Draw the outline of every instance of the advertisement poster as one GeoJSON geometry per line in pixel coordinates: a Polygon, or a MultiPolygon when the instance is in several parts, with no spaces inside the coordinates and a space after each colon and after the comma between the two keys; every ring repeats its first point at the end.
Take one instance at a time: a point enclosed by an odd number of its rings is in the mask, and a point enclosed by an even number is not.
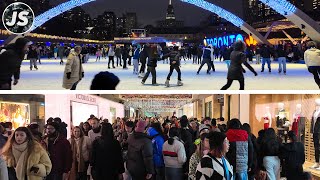
{"type": "Polygon", "coordinates": [[[0,122],[12,122],[13,128],[14,129],[19,128],[17,127],[25,126],[30,123],[30,108],[29,104],[18,103],[10,102],[0,102],[0,122]]]}

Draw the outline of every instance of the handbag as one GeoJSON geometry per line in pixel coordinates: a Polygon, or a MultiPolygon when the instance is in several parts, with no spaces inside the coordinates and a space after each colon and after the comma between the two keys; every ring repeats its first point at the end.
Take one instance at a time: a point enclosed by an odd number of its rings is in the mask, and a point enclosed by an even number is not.
{"type": "Polygon", "coordinates": [[[15,167],[8,167],[8,174],[9,180],[18,180],[16,176],[16,172],[14,168],[15,167]]]}

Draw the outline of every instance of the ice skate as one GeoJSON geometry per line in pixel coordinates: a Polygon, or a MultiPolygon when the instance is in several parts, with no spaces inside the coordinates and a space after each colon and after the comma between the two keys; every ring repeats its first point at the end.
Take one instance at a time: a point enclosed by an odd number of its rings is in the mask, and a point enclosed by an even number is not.
{"type": "Polygon", "coordinates": [[[165,85],[166,87],[170,87],[169,80],[166,80],[165,85]]]}
{"type": "Polygon", "coordinates": [[[177,85],[179,86],[183,86],[183,85],[182,81],[178,80],[177,85]]]}

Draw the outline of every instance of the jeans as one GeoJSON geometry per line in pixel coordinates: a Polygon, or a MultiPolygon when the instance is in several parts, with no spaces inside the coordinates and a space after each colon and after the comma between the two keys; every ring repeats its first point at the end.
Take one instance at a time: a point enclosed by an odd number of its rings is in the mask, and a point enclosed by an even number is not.
{"type": "Polygon", "coordinates": [[[231,60],[225,60],[225,62],[227,66],[228,70],[229,69],[231,62],[231,60]]]}
{"type": "Polygon", "coordinates": [[[54,58],[57,59],[58,53],[54,53],[54,58]]]}
{"type": "Polygon", "coordinates": [[[121,56],[116,56],[117,60],[117,65],[118,67],[120,63],[120,67],[121,65],[122,67],[121,56]]]}
{"type": "Polygon", "coordinates": [[[284,57],[279,57],[278,59],[279,67],[278,71],[281,72],[282,72],[282,67],[283,69],[283,71],[286,72],[286,58],[284,57]]]}
{"type": "Polygon", "coordinates": [[[109,56],[108,64],[108,68],[110,68],[110,62],[112,62],[112,67],[114,68],[115,67],[114,64],[114,56],[109,56]]]}
{"type": "Polygon", "coordinates": [[[261,60],[261,56],[262,55],[258,54],[256,56],[256,64],[260,64],[261,60]]]}
{"type": "Polygon", "coordinates": [[[320,149],[319,140],[319,134],[317,133],[313,133],[314,151],[315,149],[315,159],[316,163],[319,163],[320,155],[320,151],[319,147],[320,149]]]}
{"type": "Polygon", "coordinates": [[[280,158],[279,160],[278,156],[267,156],[263,158],[263,164],[266,169],[267,175],[267,180],[279,180],[280,178],[280,158]]]}
{"type": "Polygon", "coordinates": [[[166,167],[165,170],[165,176],[166,180],[183,180],[183,168],[176,168],[166,167]]]}
{"type": "Polygon", "coordinates": [[[177,71],[178,75],[178,80],[181,81],[181,74],[180,67],[177,65],[171,65],[170,67],[170,71],[167,77],[167,81],[168,79],[169,81],[174,69],[177,71]]]}
{"type": "Polygon", "coordinates": [[[262,70],[264,70],[265,64],[267,61],[268,69],[271,70],[271,62],[270,58],[262,58],[262,70]]]}
{"type": "Polygon", "coordinates": [[[30,58],[30,69],[32,69],[32,67],[36,68],[37,70],[37,59],[35,58],[30,58]]]}
{"type": "Polygon", "coordinates": [[[207,64],[208,68],[207,73],[209,73],[211,69],[212,64],[211,63],[210,59],[208,59],[204,58],[202,61],[200,66],[197,72],[199,73],[202,68],[204,65],[205,64],[207,64]]]}
{"type": "Polygon", "coordinates": [[[71,89],[69,90],[76,90],[77,84],[80,82],[78,81],[73,84],[71,89]]]}
{"type": "Polygon", "coordinates": [[[148,77],[151,72],[152,76],[152,84],[156,84],[156,71],[155,67],[148,67],[147,70],[147,72],[142,80],[144,83],[148,77]]]}
{"type": "MultiPolygon", "coordinates": [[[[227,90],[232,84],[233,80],[229,79],[228,78],[227,84],[220,89],[223,90],[227,90]]],[[[240,90],[244,90],[244,79],[240,79],[242,80],[238,80],[240,85],[240,90]]]]}
{"type": "Polygon", "coordinates": [[[138,59],[133,59],[133,71],[134,73],[138,73],[139,69],[139,64],[138,59]]]}
{"type": "Polygon", "coordinates": [[[320,66],[309,66],[308,69],[309,72],[313,74],[314,78],[315,81],[318,86],[320,87],[320,80],[319,76],[320,72],[320,66]]]}
{"type": "Polygon", "coordinates": [[[248,180],[248,173],[246,172],[239,172],[241,173],[236,173],[235,176],[235,180],[248,180]]]}

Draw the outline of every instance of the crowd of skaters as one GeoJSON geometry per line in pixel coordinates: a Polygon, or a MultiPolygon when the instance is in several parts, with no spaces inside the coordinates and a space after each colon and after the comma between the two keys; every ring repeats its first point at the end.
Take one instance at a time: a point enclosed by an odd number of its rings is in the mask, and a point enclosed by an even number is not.
{"type": "Polygon", "coordinates": [[[283,143],[276,134],[275,130],[271,128],[260,130],[257,137],[251,133],[250,125],[246,123],[242,124],[239,119],[232,119],[226,122],[223,117],[217,119],[208,117],[202,118],[200,122],[195,118],[189,118],[185,115],[179,118],[173,117],[117,118],[112,125],[108,119],[98,119],[92,114],[88,120],[72,128],[70,136],[67,140],[67,125],[59,118],[48,118],[43,134],[38,124],[32,123],[26,127],[20,127],[12,131],[9,123],[5,123],[0,128],[0,147],[1,151],[0,166],[0,179],[37,180],[43,179],[50,180],[87,180],[91,179],[98,180],[108,179],[113,180],[141,180],[145,179],[162,180],[216,180],[220,179],[231,180],[280,180],[280,177],[285,177],[289,180],[311,180],[311,174],[303,171],[303,165],[305,160],[304,145],[297,141],[294,131],[289,131],[288,135],[289,139],[287,143],[283,143]]]}

